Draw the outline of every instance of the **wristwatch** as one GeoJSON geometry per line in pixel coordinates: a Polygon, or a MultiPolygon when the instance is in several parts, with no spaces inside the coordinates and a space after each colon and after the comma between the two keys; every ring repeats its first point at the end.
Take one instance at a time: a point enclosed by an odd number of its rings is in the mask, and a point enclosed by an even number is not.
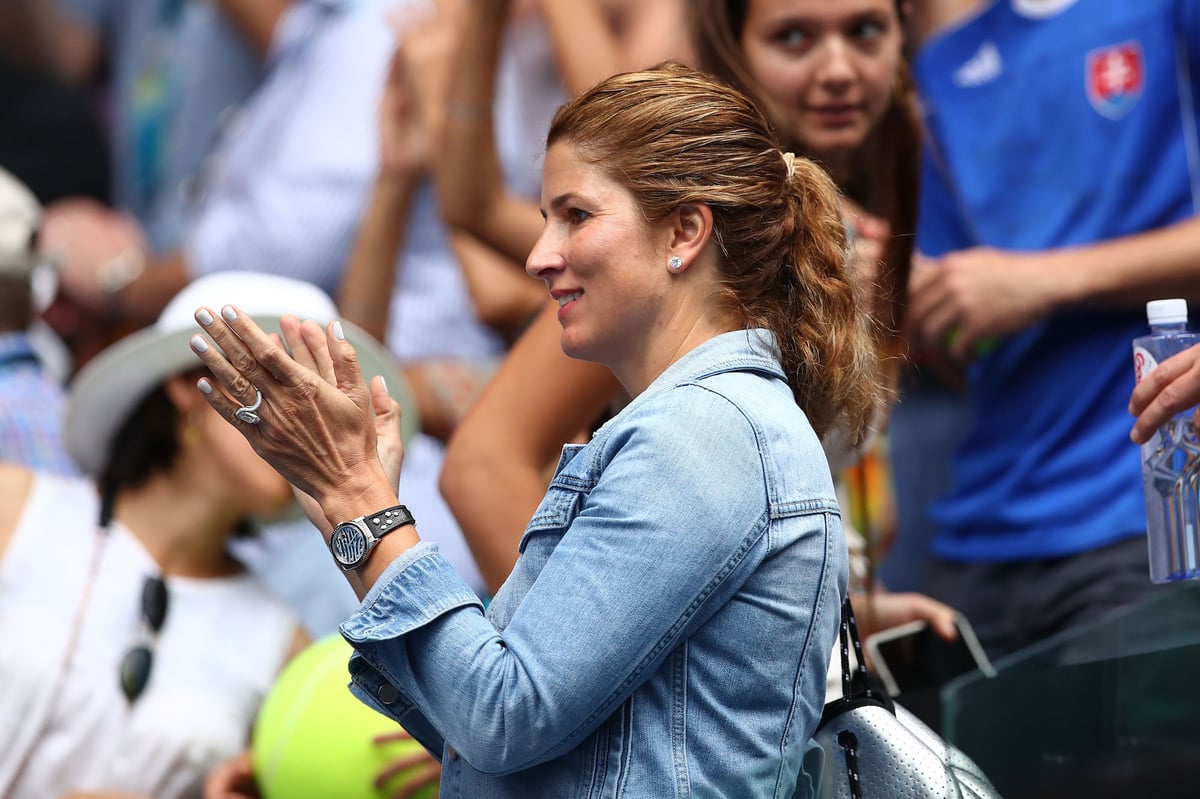
{"type": "Polygon", "coordinates": [[[351,571],[360,567],[383,536],[404,525],[415,524],[415,520],[407,507],[401,504],[338,524],[334,529],[330,541],[330,550],[336,562],[346,571],[351,571]]]}

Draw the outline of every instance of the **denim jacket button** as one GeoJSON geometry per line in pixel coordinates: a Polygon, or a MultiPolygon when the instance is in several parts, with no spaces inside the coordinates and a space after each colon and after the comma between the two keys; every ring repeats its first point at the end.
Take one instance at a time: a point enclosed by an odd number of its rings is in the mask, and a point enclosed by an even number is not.
{"type": "Polygon", "coordinates": [[[457,761],[458,757],[457,751],[451,746],[447,746],[446,754],[447,758],[451,761],[457,761]]]}
{"type": "Polygon", "coordinates": [[[398,689],[389,683],[383,683],[377,690],[376,694],[381,703],[385,705],[390,705],[396,701],[399,697],[399,693],[398,689]]]}

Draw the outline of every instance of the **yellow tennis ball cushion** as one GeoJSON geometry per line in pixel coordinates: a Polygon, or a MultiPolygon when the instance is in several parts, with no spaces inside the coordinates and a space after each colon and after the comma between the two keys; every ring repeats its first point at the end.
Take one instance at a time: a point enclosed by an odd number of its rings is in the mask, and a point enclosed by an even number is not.
{"type": "MultiPolygon", "coordinates": [[[[286,666],[261,707],[252,736],[252,762],[257,783],[265,799],[383,799],[412,779],[417,768],[405,770],[387,782],[383,791],[374,787],[375,778],[393,762],[423,749],[419,743],[411,738],[376,745],[375,736],[400,732],[401,726],[361,702],[349,692],[347,663],[353,650],[340,635],[334,634],[307,647],[286,666]]],[[[438,793],[434,785],[418,792],[417,799],[434,799],[438,793]]]]}

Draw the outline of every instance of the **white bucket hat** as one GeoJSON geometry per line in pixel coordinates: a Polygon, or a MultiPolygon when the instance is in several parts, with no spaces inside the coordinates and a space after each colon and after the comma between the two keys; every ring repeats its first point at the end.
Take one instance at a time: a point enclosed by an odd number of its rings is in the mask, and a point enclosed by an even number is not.
{"type": "MultiPolygon", "coordinates": [[[[108,460],[113,436],[140,401],[170,376],[204,367],[187,343],[200,329],[192,314],[202,304],[215,309],[231,303],[248,312],[264,330],[278,332],[280,317],[289,314],[324,325],[339,317],[333,301],[321,290],[310,283],[269,274],[231,271],[217,273],[196,279],[173,298],[154,324],[123,338],[90,360],[70,384],[63,434],[68,451],[83,472],[96,479],[108,460]]],[[[365,378],[383,375],[389,391],[402,407],[403,439],[407,442],[418,427],[417,410],[407,384],[387,350],[367,332],[347,321],[341,323],[347,339],[355,348],[365,378]]]]}
{"type": "Polygon", "coordinates": [[[34,248],[34,239],[42,213],[41,205],[27,187],[7,170],[0,169],[0,277],[28,278],[39,261],[34,248]]]}

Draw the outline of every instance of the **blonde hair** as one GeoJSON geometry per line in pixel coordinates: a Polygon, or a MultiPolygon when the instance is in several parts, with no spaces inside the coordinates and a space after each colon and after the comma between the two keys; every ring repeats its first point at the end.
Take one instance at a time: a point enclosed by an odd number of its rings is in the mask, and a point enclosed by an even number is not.
{"type": "Polygon", "coordinates": [[[713,213],[715,242],[720,251],[718,303],[745,328],[765,327],[775,333],[786,375],[796,400],[820,435],[836,423],[843,423],[853,445],[862,441],[882,397],[880,374],[869,320],[858,308],[855,289],[845,268],[846,238],[836,187],[821,168],[802,157],[786,163],[764,114],[747,95],[698,71],[667,63],[655,69],[610,77],[560,109],[552,123],[546,146],[563,141],[629,191],[649,221],[660,219],[685,203],[705,204],[713,213]]]}

